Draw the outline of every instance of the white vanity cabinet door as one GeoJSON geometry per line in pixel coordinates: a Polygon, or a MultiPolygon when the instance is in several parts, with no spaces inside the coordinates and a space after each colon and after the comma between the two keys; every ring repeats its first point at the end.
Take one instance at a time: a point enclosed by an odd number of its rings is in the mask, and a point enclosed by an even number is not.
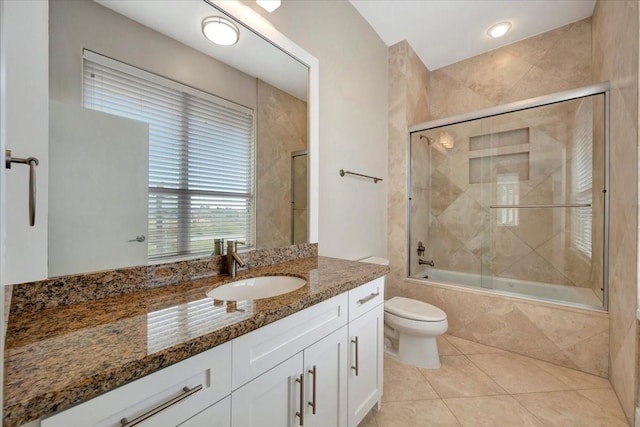
{"type": "Polygon", "coordinates": [[[135,424],[139,427],[174,427],[187,420],[231,393],[231,378],[230,374],[231,358],[231,343],[229,342],[182,361],[45,419],[41,423],[41,427],[122,427],[121,419],[126,418],[130,421],[139,417],[145,420],[135,424]],[[156,412],[160,407],[165,409],[156,412]]]}
{"type": "Polygon", "coordinates": [[[348,427],[356,427],[377,402],[379,404],[382,395],[383,379],[382,369],[383,365],[383,319],[384,313],[382,303],[349,323],[349,362],[348,395],[348,427]]]}
{"type": "Polygon", "coordinates": [[[232,386],[234,390],[285,360],[302,351],[320,339],[347,324],[348,296],[346,292],[300,311],[234,339],[232,349],[233,356],[232,377],[232,386]]]}
{"type": "Polygon", "coordinates": [[[299,381],[303,371],[303,356],[301,352],[285,361],[236,390],[232,394],[232,427],[291,427],[295,425],[300,425],[300,417],[295,415],[300,409],[301,404],[306,403],[301,401],[302,386],[299,381]]]}
{"type": "Polygon", "coordinates": [[[345,326],[304,350],[305,392],[305,412],[304,427],[347,427],[347,421],[348,334],[348,328],[345,326]]]}
{"type": "Polygon", "coordinates": [[[206,409],[183,423],[178,426],[180,427],[231,427],[231,397],[227,396],[226,398],[206,409]]]}

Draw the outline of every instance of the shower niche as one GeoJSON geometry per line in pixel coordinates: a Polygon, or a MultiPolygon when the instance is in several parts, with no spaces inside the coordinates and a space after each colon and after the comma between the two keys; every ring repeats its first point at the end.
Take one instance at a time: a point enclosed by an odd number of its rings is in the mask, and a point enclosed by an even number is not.
{"type": "Polygon", "coordinates": [[[486,289],[495,292],[573,305],[606,309],[608,174],[608,120],[607,115],[608,85],[602,84],[492,108],[465,115],[424,123],[411,128],[410,140],[408,272],[411,278],[486,289]],[[422,256],[417,255],[418,242],[424,242],[425,250],[422,256]],[[420,259],[433,261],[434,267],[421,263],[420,259]]]}

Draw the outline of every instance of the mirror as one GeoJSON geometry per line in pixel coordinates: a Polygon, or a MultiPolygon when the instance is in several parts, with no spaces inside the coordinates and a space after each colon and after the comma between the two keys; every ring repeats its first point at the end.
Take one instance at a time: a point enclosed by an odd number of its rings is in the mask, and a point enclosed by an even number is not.
{"type": "Polygon", "coordinates": [[[240,40],[234,46],[218,46],[203,38],[201,23],[206,16],[230,17],[221,8],[200,0],[176,1],[124,1],[58,0],[50,2],[49,277],[200,257],[214,252],[214,239],[233,238],[246,241],[246,249],[277,247],[315,240],[314,194],[307,181],[313,178],[313,150],[308,151],[314,120],[309,120],[308,90],[310,70],[306,65],[236,20],[240,40]]]}

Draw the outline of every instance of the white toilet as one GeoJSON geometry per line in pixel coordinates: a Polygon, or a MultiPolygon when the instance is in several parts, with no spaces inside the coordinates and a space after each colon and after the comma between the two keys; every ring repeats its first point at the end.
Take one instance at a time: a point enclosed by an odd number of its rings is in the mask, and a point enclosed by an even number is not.
{"type": "Polygon", "coordinates": [[[440,360],[437,346],[436,337],[445,333],[448,328],[446,313],[437,307],[420,301],[402,297],[395,297],[386,301],[384,306],[385,340],[385,353],[396,358],[402,362],[421,367],[435,369],[440,367],[440,360]]]}
{"type": "MultiPolygon", "coordinates": [[[[384,319],[385,353],[405,363],[425,368],[435,369],[440,367],[440,362],[436,337],[445,333],[448,329],[448,325],[446,313],[437,307],[420,301],[402,297],[395,297],[384,302],[384,319]]],[[[364,262],[386,265],[390,264],[388,260],[375,257],[360,260],[364,262]]]]}

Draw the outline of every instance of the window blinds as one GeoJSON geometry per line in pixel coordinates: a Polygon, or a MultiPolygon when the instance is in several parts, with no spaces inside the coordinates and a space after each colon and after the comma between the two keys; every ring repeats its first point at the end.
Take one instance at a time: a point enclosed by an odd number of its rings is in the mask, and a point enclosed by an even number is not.
{"type": "Polygon", "coordinates": [[[85,108],[91,109],[147,123],[149,127],[148,255],[150,261],[203,255],[212,253],[214,238],[238,239],[246,242],[248,246],[253,246],[255,209],[254,194],[254,119],[252,110],[136,68],[85,50],[83,66],[83,95],[85,108]]]}

